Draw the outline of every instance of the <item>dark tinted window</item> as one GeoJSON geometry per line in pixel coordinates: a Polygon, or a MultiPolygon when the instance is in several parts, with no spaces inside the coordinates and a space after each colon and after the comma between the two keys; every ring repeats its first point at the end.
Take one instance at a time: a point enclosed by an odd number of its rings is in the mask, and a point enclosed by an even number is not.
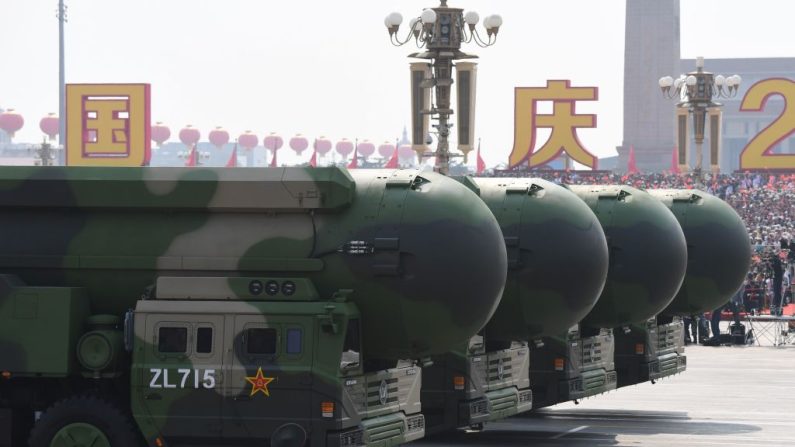
{"type": "Polygon", "coordinates": [[[276,354],[277,338],[277,332],[275,329],[267,328],[253,328],[247,330],[247,353],[252,354],[276,354]]]}
{"type": "Polygon", "coordinates": [[[185,353],[187,350],[187,328],[183,327],[159,327],[158,342],[158,351],[164,353],[185,353]]]}
{"type": "Polygon", "coordinates": [[[353,368],[358,366],[360,362],[360,327],[358,319],[353,319],[349,321],[345,338],[341,361],[341,368],[344,369],[353,368]]]}
{"type": "Polygon", "coordinates": [[[287,354],[300,354],[302,351],[302,329],[287,329],[286,333],[287,343],[287,354]]]}
{"type": "Polygon", "coordinates": [[[196,346],[196,353],[211,353],[212,351],[213,329],[209,327],[201,327],[197,329],[196,346]]]}
{"type": "Polygon", "coordinates": [[[348,351],[359,352],[360,348],[360,336],[359,319],[353,319],[349,321],[345,339],[343,351],[348,351]]]}

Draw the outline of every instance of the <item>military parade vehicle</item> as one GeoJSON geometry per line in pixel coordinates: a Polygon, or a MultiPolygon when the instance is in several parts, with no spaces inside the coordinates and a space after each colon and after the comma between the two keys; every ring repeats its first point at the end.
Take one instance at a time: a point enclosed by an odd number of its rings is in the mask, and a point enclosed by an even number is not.
{"type": "Polygon", "coordinates": [[[617,373],[615,367],[615,332],[630,332],[633,324],[643,322],[661,312],[671,301],[682,283],[686,268],[687,250],[684,235],[676,219],[668,209],[646,192],[626,186],[574,186],[570,189],[581,198],[597,216],[607,238],[609,257],[609,264],[606,284],[595,306],[579,323],[560,335],[544,338],[543,346],[531,351],[531,383],[534,399],[534,408],[546,407],[561,402],[580,399],[615,389],[617,385],[617,373]]]}
{"type": "Polygon", "coordinates": [[[593,308],[605,283],[608,259],[607,243],[599,221],[587,205],[574,194],[563,187],[541,179],[479,178],[460,177],[460,181],[478,193],[494,214],[502,229],[508,257],[508,278],[501,302],[494,315],[482,332],[447,354],[433,357],[433,366],[423,369],[422,403],[428,431],[433,432],[458,427],[481,427],[485,423],[532,409],[532,393],[529,373],[531,353],[543,337],[564,333],[584,317],[593,308]]]}
{"type": "Polygon", "coordinates": [[[499,225],[483,201],[458,182],[430,172],[321,168],[224,169],[208,168],[119,168],[1,167],[0,178],[0,445],[47,447],[86,445],[98,447],[209,445],[328,445],[333,446],[394,445],[422,437],[426,426],[420,403],[422,365],[479,333],[497,307],[505,282],[508,258],[499,225]]]}
{"type": "Polygon", "coordinates": [[[741,285],[748,269],[751,257],[751,249],[746,228],[738,214],[726,202],[705,192],[694,190],[648,190],[650,194],[661,201],[672,211],[682,227],[688,245],[688,264],[684,281],[673,301],[657,316],[639,324],[633,324],[630,332],[626,334],[622,332],[616,335],[616,365],[619,387],[657,380],[684,371],[686,363],[682,317],[711,311],[726,303],[741,285]]]}

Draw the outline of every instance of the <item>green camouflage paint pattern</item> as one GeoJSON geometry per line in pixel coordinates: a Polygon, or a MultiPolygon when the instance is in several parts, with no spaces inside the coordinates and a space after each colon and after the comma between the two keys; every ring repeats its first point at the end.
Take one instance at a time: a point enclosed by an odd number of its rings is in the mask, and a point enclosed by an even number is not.
{"type": "Polygon", "coordinates": [[[568,189],[543,179],[507,178],[475,178],[481,196],[499,222],[506,240],[509,262],[508,278],[500,305],[485,329],[487,339],[505,341],[518,340],[527,341],[545,336],[559,335],[584,318],[596,304],[605,284],[608,268],[608,249],[604,233],[598,219],[587,205],[568,189]]]}
{"type": "MultiPolygon", "coordinates": [[[[442,353],[481,330],[497,307],[507,273],[506,254],[499,226],[484,203],[462,185],[436,174],[411,171],[346,171],[334,168],[239,169],[169,168],[6,168],[0,172],[0,268],[32,287],[79,287],[88,297],[91,314],[122,315],[148,293],[158,277],[229,278],[223,291],[264,323],[286,315],[311,326],[317,352],[294,365],[270,361],[267,374],[279,375],[282,385],[291,380],[314,392],[311,402],[288,402],[286,408],[261,407],[260,419],[302,411],[291,420],[315,422],[303,427],[317,440],[327,431],[366,425],[367,445],[389,445],[414,438],[405,434],[396,437],[383,435],[405,425],[405,415],[419,411],[419,374],[401,386],[402,403],[378,409],[362,408],[362,396],[343,388],[348,374],[359,380],[397,380],[409,367],[368,372],[362,365],[340,373],[341,338],[321,335],[321,327],[335,327],[343,334],[350,317],[360,314],[362,358],[395,365],[399,360],[442,353]],[[244,278],[299,278],[314,286],[318,302],[254,302],[238,280],[244,278]],[[328,423],[318,419],[320,396],[329,396],[341,413],[328,423]]],[[[200,420],[204,438],[225,435],[223,410],[242,395],[230,388],[222,392],[170,390],[170,396],[146,397],[147,371],[154,363],[139,354],[155,348],[136,328],[135,365],[132,374],[133,410],[148,442],[163,432],[185,437],[182,427],[200,420]],[[159,400],[169,418],[154,419],[145,402],[159,400]]],[[[6,353],[18,349],[13,336],[0,341],[0,371],[6,353]]],[[[199,367],[185,358],[178,358],[168,368],[199,367]]],[[[261,425],[256,437],[270,436],[274,423],[261,425]]],[[[216,301],[190,302],[196,309],[221,304],[216,301]]],[[[241,377],[223,377],[239,388],[241,377]]],[[[0,307],[7,306],[9,295],[0,296],[0,307]]],[[[13,373],[35,373],[20,366],[13,373]]],[[[243,437],[251,427],[237,427],[243,437]]]]}
{"type": "Polygon", "coordinates": [[[500,301],[506,270],[505,252],[499,227],[487,207],[463,186],[436,174],[411,171],[340,170],[335,168],[236,170],[184,168],[66,168],[0,167],[0,230],[5,236],[0,242],[0,268],[35,286],[84,286],[89,294],[93,313],[122,314],[158,276],[295,276],[295,271],[311,280],[324,298],[341,289],[354,289],[350,298],[362,311],[365,354],[388,359],[412,358],[443,352],[451,345],[466,340],[484,326],[500,301]],[[344,252],[351,241],[363,241],[373,253],[358,255],[344,252]],[[293,200],[269,204],[268,194],[293,200]]]}
{"type": "Polygon", "coordinates": [[[669,316],[686,316],[711,311],[726,303],[741,285],[750,267],[751,247],[747,230],[740,216],[723,200],[704,192],[693,190],[649,190],[648,192],[663,203],[674,213],[684,232],[688,247],[688,266],[683,285],[672,302],[662,313],[669,316]]]}
{"type": "Polygon", "coordinates": [[[583,326],[594,328],[612,328],[642,322],[656,315],[669,305],[682,284],[687,266],[687,248],[684,234],[677,220],[670,210],[646,192],[627,186],[605,186],[577,185],[570,188],[591,207],[601,223],[607,238],[609,250],[609,267],[606,285],[595,307],[582,321],[583,326]]]}

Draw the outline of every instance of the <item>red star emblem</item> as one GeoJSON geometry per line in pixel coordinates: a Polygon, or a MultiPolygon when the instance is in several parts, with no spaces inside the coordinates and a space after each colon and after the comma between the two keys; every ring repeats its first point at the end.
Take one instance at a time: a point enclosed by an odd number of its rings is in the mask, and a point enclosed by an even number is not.
{"type": "Polygon", "coordinates": [[[260,366],[255,376],[251,377],[246,377],[246,381],[250,383],[252,387],[250,394],[250,397],[255,395],[256,393],[261,392],[266,396],[270,396],[268,385],[276,379],[274,378],[265,377],[260,366]]]}

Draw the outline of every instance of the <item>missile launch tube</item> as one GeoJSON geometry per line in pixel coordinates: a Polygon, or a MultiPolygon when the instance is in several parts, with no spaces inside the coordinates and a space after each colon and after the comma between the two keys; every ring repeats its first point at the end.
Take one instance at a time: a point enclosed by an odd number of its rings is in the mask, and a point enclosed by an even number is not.
{"type": "Polygon", "coordinates": [[[670,304],[683,282],[687,264],[687,248],[684,234],[677,220],[668,208],[646,192],[627,186],[609,186],[577,185],[570,188],[591,207],[601,223],[608,241],[609,257],[609,267],[606,285],[595,307],[582,321],[583,326],[594,328],[613,328],[641,322],[657,315],[670,304]]]}
{"type": "Polygon", "coordinates": [[[482,199],[495,215],[503,231],[508,257],[508,279],[501,303],[484,331],[489,340],[530,340],[546,336],[560,335],[582,319],[594,307],[605,284],[608,262],[607,242],[599,221],[589,207],[573,193],[564,187],[542,179],[514,178],[476,178],[476,182],[482,199]]]}
{"type": "Polygon", "coordinates": [[[711,311],[726,303],[742,284],[750,266],[751,248],[747,230],[741,218],[729,204],[718,198],[707,193],[695,190],[648,190],[650,194],[664,203],[674,213],[682,228],[688,245],[688,261],[687,272],[682,286],[671,304],[662,312],[665,316],[686,316],[711,311]]]}
{"type": "Polygon", "coordinates": [[[473,193],[454,180],[429,172],[386,170],[355,170],[350,172],[336,168],[288,168],[256,169],[180,168],[1,167],[0,172],[0,261],[3,273],[18,275],[27,285],[84,287],[91,300],[91,313],[120,315],[135,304],[160,277],[233,278],[300,278],[271,299],[257,287],[237,291],[239,299],[296,301],[315,294],[321,300],[344,299],[355,302],[362,313],[362,348],[365,355],[385,359],[412,358],[444,352],[475,334],[485,325],[498,305],[507,272],[507,258],[500,227],[486,205],[473,193]],[[308,283],[315,291],[294,289],[308,283]]]}

